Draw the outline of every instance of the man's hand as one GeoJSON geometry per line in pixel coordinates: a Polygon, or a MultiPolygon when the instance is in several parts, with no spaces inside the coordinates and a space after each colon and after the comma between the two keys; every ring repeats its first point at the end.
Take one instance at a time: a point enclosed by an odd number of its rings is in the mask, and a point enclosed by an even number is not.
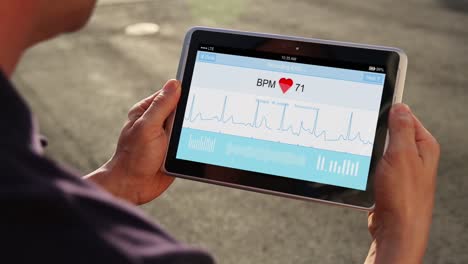
{"type": "Polygon", "coordinates": [[[146,203],[154,199],[163,193],[170,185],[173,182],[174,178],[162,173],[160,169],[162,165],[168,142],[168,136],[165,130],[164,126],[167,119],[174,110],[180,97],[180,83],[175,80],[170,80],[165,85],[163,89],[134,105],[128,113],[128,119],[121,133],[118,143],[116,151],[112,158],[98,170],[90,174],[86,178],[96,183],[116,196],[138,205],[146,203]]]}
{"type": "Polygon", "coordinates": [[[391,109],[389,120],[389,144],[386,152],[378,165],[375,178],[375,210],[368,215],[368,224],[373,240],[366,263],[421,263],[427,245],[432,217],[437,169],[440,152],[440,148],[436,140],[423,126],[406,105],[398,104],[391,109]]]}

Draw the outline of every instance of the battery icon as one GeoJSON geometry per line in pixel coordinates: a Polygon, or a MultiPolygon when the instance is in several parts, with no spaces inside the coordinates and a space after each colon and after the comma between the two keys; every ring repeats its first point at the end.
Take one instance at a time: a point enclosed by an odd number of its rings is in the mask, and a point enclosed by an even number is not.
{"type": "Polygon", "coordinates": [[[375,71],[376,69],[376,67],[374,66],[369,66],[369,71],[375,71]]]}

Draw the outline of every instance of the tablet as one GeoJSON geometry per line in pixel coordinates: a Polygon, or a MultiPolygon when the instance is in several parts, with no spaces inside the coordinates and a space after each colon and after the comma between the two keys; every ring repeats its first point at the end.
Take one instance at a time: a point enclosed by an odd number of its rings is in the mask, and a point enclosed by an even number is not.
{"type": "Polygon", "coordinates": [[[169,126],[170,140],[163,169],[168,174],[184,178],[288,197],[323,202],[368,210],[374,208],[373,181],[375,168],[384,151],[386,145],[388,112],[393,102],[401,102],[407,62],[406,56],[400,49],[323,40],[197,27],[190,30],[185,39],[177,77],[182,83],[182,96],[169,126]]]}

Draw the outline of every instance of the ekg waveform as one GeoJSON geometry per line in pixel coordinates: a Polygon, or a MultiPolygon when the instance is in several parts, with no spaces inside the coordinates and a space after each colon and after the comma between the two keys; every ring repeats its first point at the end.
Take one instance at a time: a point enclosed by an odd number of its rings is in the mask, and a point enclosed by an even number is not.
{"type": "Polygon", "coordinates": [[[194,107],[197,103],[196,93],[191,97],[191,104],[188,112],[184,118],[186,122],[194,123],[201,122],[215,122],[225,124],[230,123],[234,125],[253,128],[263,128],[269,131],[274,131],[287,132],[295,136],[299,137],[303,135],[310,135],[327,142],[336,142],[341,141],[354,142],[358,142],[364,145],[372,145],[373,141],[365,139],[361,136],[361,132],[352,132],[354,112],[350,112],[348,120],[346,124],[346,132],[333,137],[328,135],[326,130],[319,129],[318,124],[320,116],[320,108],[284,103],[273,101],[258,99],[257,97],[255,110],[249,121],[243,121],[239,120],[232,114],[227,114],[227,107],[229,103],[229,96],[225,95],[222,107],[218,114],[210,115],[204,114],[200,112],[195,112],[194,107]],[[291,107],[303,110],[314,112],[314,123],[308,128],[304,120],[300,120],[297,125],[287,125],[286,122],[288,109],[291,107]],[[259,114],[261,108],[269,105],[273,105],[279,107],[281,117],[278,125],[273,126],[266,116],[259,114]]]}

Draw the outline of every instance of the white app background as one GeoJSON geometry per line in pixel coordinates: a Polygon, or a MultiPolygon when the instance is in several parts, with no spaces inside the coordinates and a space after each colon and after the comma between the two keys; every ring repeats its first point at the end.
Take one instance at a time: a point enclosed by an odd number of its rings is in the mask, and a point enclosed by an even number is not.
{"type": "Polygon", "coordinates": [[[193,78],[184,120],[183,127],[257,139],[360,155],[371,156],[383,85],[362,83],[253,69],[206,63],[197,61],[194,69],[193,78]],[[286,93],[282,92],[278,83],[281,78],[289,78],[305,86],[304,92],[297,92],[294,84],[286,93]],[[276,81],[276,88],[261,87],[257,86],[258,78],[276,81]]]}

